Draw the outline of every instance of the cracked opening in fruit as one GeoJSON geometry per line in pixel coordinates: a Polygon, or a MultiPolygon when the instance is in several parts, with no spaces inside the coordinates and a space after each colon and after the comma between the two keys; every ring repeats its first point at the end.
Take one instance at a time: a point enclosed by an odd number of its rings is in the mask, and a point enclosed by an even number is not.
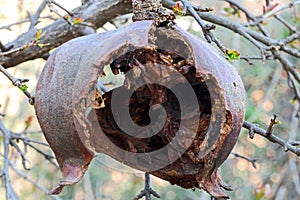
{"type": "MultiPolygon", "coordinates": [[[[202,81],[201,77],[196,77],[196,70],[192,63],[188,62],[182,57],[172,52],[168,52],[163,50],[145,49],[141,49],[127,53],[114,60],[111,64],[104,69],[103,75],[99,77],[97,85],[97,90],[100,95],[99,104],[104,105],[96,109],[97,119],[105,135],[116,145],[126,151],[140,153],[151,152],[166,146],[179,132],[182,120],[191,124],[191,126],[197,122],[198,129],[196,133],[188,134],[194,136],[194,140],[186,150],[186,156],[195,162],[197,160],[196,156],[199,151],[199,146],[204,139],[210,122],[211,112],[211,101],[209,92],[206,84],[202,81]],[[153,133],[153,128],[141,129],[142,132],[129,133],[121,129],[126,126],[131,126],[121,109],[117,110],[112,107],[113,93],[124,93],[124,91],[131,91],[129,98],[118,98],[118,104],[122,107],[127,107],[129,112],[130,119],[139,127],[147,127],[148,125],[157,123],[160,128],[157,132],[153,133]],[[197,100],[201,118],[195,119],[195,116],[199,116],[199,113],[195,113],[194,106],[190,104],[181,105],[179,99],[185,98],[189,99],[189,96],[176,96],[173,90],[180,91],[185,90],[184,83],[190,85],[197,100]],[[174,79],[173,74],[175,72],[183,78],[174,79]],[[163,80],[168,82],[167,87],[160,82],[155,80],[163,80]],[[182,109],[185,109],[187,115],[182,117],[182,109]],[[142,134],[149,137],[138,137],[142,134]]],[[[184,141],[177,141],[176,145],[180,147],[184,147],[184,141]]],[[[137,129],[130,129],[134,131],[137,129]]]]}

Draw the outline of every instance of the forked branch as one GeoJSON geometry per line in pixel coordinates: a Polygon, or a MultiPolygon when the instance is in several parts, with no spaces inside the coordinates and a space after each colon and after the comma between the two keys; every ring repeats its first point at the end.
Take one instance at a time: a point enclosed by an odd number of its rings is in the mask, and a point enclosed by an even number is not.
{"type": "Polygon", "coordinates": [[[251,123],[246,121],[243,123],[243,127],[249,130],[249,135],[251,139],[253,139],[255,134],[258,134],[264,137],[270,141],[270,142],[279,144],[280,145],[284,148],[284,151],[288,151],[292,152],[298,156],[300,156],[300,149],[299,144],[300,146],[300,141],[286,141],[283,139],[273,134],[274,126],[280,122],[278,121],[277,120],[277,116],[275,115],[271,120],[267,130],[265,130],[261,128],[256,124],[251,123]]]}

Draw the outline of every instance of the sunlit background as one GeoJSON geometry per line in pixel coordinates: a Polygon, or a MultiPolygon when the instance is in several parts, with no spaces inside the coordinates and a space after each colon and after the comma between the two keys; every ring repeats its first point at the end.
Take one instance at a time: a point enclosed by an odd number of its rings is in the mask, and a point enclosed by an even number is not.
{"type": "MultiPolygon", "coordinates": [[[[248,137],[246,130],[242,130],[238,143],[233,152],[258,160],[256,170],[248,161],[230,156],[222,167],[222,172],[224,180],[236,189],[232,192],[228,192],[232,199],[288,199],[292,197],[299,198],[300,194],[299,181],[297,186],[294,179],[299,176],[299,161],[293,154],[284,152],[280,146],[271,143],[258,135],[252,140],[248,137]]],[[[292,117],[296,110],[298,105],[292,104],[293,94],[287,84],[287,75],[282,69],[278,62],[270,61],[263,65],[261,61],[256,61],[251,65],[244,61],[235,61],[234,63],[241,76],[247,91],[247,107],[246,120],[261,124],[262,128],[266,128],[270,119],[275,113],[279,115],[281,123],[275,130],[276,134],[287,140],[300,139],[298,127],[293,127],[292,117]]],[[[120,171],[120,166],[116,163],[103,156],[99,155],[99,159],[94,159],[83,180],[77,185],[70,187],[66,187],[58,198],[65,199],[86,199],[90,200],[97,199],[105,200],[132,199],[142,189],[144,184],[143,173],[126,168],[120,171]]],[[[62,178],[60,171],[52,165],[35,151],[28,147],[27,155],[29,171],[23,170],[20,155],[15,151],[10,152],[10,161],[15,164],[18,171],[24,175],[27,179],[17,174],[14,170],[10,171],[11,179],[13,187],[21,199],[52,199],[42,190],[47,190],[56,186],[62,178]],[[37,188],[32,181],[37,183],[42,188],[37,188]]],[[[15,132],[22,132],[26,126],[25,121],[33,115],[33,121],[29,128],[30,132],[40,130],[33,107],[29,105],[27,98],[17,88],[13,87],[10,81],[0,73],[0,112],[6,114],[2,121],[11,130],[15,132]]],[[[19,35],[27,31],[30,23],[24,23],[12,26],[8,30],[5,26],[27,18],[29,13],[33,14],[38,7],[41,1],[25,0],[0,0],[0,41],[4,44],[15,39],[19,35]]],[[[161,195],[161,199],[178,200],[211,199],[205,192],[182,189],[152,176],[152,184],[155,190],[161,195]]],[[[218,26],[215,33],[228,48],[239,50],[244,56],[260,56],[259,51],[251,44],[240,36],[218,26]]],[[[43,68],[45,61],[40,59],[23,63],[16,67],[7,70],[16,77],[30,79],[28,86],[30,92],[34,93],[38,78],[43,68]]],[[[235,21],[242,20],[246,22],[245,17],[242,13],[240,18],[233,16],[229,16],[228,5],[223,1],[201,1],[203,7],[213,7],[216,14],[225,16],[235,21]]],[[[200,27],[191,17],[178,17],[177,25],[202,39],[202,33],[200,27]]],[[[287,30],[279,23],[272,18],[264,22],[265,29],[269,31],[270,35],[275,38],[284,38],[287,34],[287,30]]],[[[300,30],[299,12],[299,7],[294,10],[290,9],[280,15],[300,30]]],[[[261,15],[264,1],[254,0],[245,0],[241,3],[256,15],[261,15]]],[[[45,17],[59,18],[53,13],[47,7],[42,14],[43,18],[36,28],[42,28],[54,21],[45,17]]],[[[80,0],[57,1],[70,11],[81,5],[80,0]]],[[[102,32],[116,29],[115,25],[109,22],[97,31],[102,32]]],[[[28,136],[45,142],[41,133],[35,133],[28,136]]],[[[0,199],[5,199],[5,192],[2,184],[0,190],[0,199]]],[[[275,1],[271,3],[285,4],[290,1],[275,1]]],[[[291,59],[299,69],[299,60],[291,59]]],[[[49,149],[41,146],[44,151],[51,153],[49,149]]],[[[191,2],[200,5],[197,0],[191,2]]],[[[2,144],[0,152],[4,152],[2,144]]],[[[120,24],[117,18],[115,24],[120,24]]],[[[1,157],[0,168],[2,163],[3,156],[1,157]]]]}

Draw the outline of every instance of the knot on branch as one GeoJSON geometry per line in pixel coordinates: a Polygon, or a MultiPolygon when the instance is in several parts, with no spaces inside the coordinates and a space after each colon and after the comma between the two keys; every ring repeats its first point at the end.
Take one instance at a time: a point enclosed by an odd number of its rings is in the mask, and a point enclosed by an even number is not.
{"type": "Polygon", "coordinates": [[[156,27],[157,26],[166,26],[173,27],[175,23],[174,20],[175,20],[175,16],[172,11],[168,11],[162,7],[161,0],[153,0],[155,1],[149,0],[137,0],[133,1],[133,14],[132,20],[134,21],[149,20],[153,20],[156,27]]]}

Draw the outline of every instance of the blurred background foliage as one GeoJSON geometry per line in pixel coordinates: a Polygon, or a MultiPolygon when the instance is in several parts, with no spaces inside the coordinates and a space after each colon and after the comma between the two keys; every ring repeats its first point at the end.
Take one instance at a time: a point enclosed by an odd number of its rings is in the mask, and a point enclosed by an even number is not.
{"type": "MultiPolygon", "coordinates": [[[[244,156],[257,159],[257,166],[256,170],[248,161],[230,156],[221,168],[224,180],[236,189],[229,193],[232,199],[256,200],[267,199],[300,199],[299,176],[299,158],[292,154],[284,152],[280,146],[271,143],[257,135],[251,141],[246,130],[242,130],[237,145],[233,151],[244,156]]],[[[245,120],[260,124],[262,128],[267,128],[270,119],[275,113],[279,115],[281,124],[275,127],[275,134],[287,140],[300,139],[298,132],[298,121],[292,120],[299,105],[293,104],[293,93],[287,85],[287,75],[282,69],[279,63],[274,61],[268,61],[264,64],[258,60],[251,65],[241,60],[233,63],[241,76],[247,92],[247,107],[245,120]]],[[[143,173],[124,167],[103,155],[99,155],[92,163],[83,180],[73,187],[66,187],[57,199],[81,199],[94,200],[98,199],[105,200],[132,199],[144,186],[144,177],[143,173]]],[[[15,166],[18,172],[25,174],[25,178],[17,174],[14,170],[10,171],[12,184],[20,199],[53,199],[42,191],[55,187],[61,179],[61,174],[59,170],[43,157],[28,147],[27,155],[29,171],[23,170],[20,155],[16,152],[10,151],[10,160],[15,166]],[[41,188],[37,188],[30,181],[36,182],[41,188]]],[[[26,97],[7,80],[4,76],[0,73],[0,112],[7,114],[3,119],[4,124],[11,130],[15,132],[21,132],[25,130],[29,118],[33,116],[28,130],[35,132],[40,129],[36,119],[33,107],[28,104],[26,97]]],[[[0,27],[18,21],[27,17],[27,12],[33,13],[42,1],[24,0],[0,0],[0,27]]],[[[172,200],[211,199],[206,193],[198,190],[185,190],[152,176],[152,183],[155,190],[161,195],[161,199],[172,200]]],[[[229,30],[217,26],[215,34],[222,40],[226,47],[240,51],[242,56],[256,56],[260,55],[258,50],[247,41],[229,30]]],[[[37,81],[45,61],[39,59],[22,63],[17,67],[8,69],[15,77],[31,79],[28,84],[30,92],[34,92],[37,81]]],[[[246,22],[245,16],[241,14],[232,14],[228,4],[222,1],[207,1],[201,1],[201,6],[214,8],[213,13],[227,17],[234,21],[241,21],[246,22]]],[[[29,25],[27,22],[10,28],[11,30],[0,28],[0,41],[5,44],[27,30],[29,25]]],[[[264,27],[273,38],[285,38],[288,30],[271,17],[264,22],[264,27]]],[[[180,27],[199,37],[203,38],[199,25],[190,17],[179,17],[176,21],[180,27]]],[[[294,10],[288,10],[279,15],[299,30],[300,26],[300,6],[294,10]]],[[[130,23],[130,15],[124,15],[117,18],[111,22],[107,22],[98,32],[112,30],[130,23]]],[[[265,1],[255,0],[242,0],[243,5],[257,15],[261,15],[265,1]]],[[[66,8],[71,10],[81,4],[79,0],[58,1],[66,8]]],[[[42,141],[46,141],[41,133],[27,133],[29,137],[42,141]]],[[[50,23],[51,19],[44,19],[36,27],[41,28],[50,23]]],[[[43,16],[57,17],[47,9],[43,12],[43,16]]],[[[4,186],[0,186],[0,200],[5,198],[4,186]]],[[[286,4],[287,0],[274,0],[273,3],[286,4]]],[[[51,153],[51,149],[41,146],[37,146],[46,152],[51,153]]],[[[300,63],[299,59],[293,59],[294,64],[299,68],[300,63]]],[[[2,142],[0,142],[0,151],[3,155],[2,142]]],[[[199,5],[199,1],[193,0],[192,3],[199,5]]],[[[1,158],[0,166],[3,163],[1,158]]]]}

